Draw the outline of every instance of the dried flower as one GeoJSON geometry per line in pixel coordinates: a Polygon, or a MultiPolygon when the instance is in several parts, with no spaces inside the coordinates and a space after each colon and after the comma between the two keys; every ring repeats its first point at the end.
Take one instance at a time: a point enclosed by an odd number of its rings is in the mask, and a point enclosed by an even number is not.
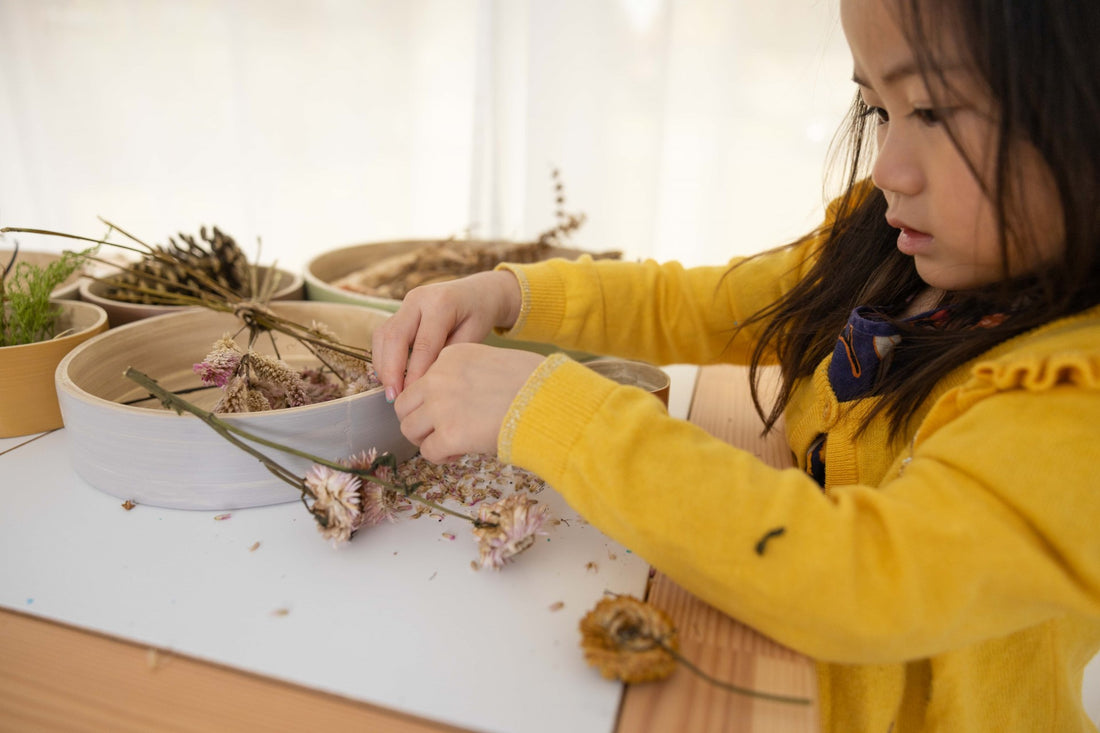
{"type": "Polygon", "coordinates": [[[705,682],[731,693],[786,704],[810,705],[813,701],[809,698],[765,692],[739,686],[716,678],[702,670],[679,652],[677,632],[670,617],[661,609],[631,596],[611,594],[599,602],[580,622],[581,644],[587,663],[598,669],[603,677],[633,683],[662,680],[670,675],[678,662],[705,682]]]}
{"type": "Polygon", "coordinates": [[[362,523],[360,504],[361,480],[355,475],[320,465],[313,465],[306,476],[304,483],[313,500],[310,510],[319,523],[323,536],[337,544],[348,541],[353,533],[362,523]]]}
{"type": "Polygon", "coordinates": [[[249,350],[246,356],[248,369],[252,371],[252,387],[263,392],[272,406],[294,407],[309,404],[303,380],[295,370],[277,358],[249,350]]]}
{"type": "Polygon", "coordinates": [[[630,596],[621,595],[602,599],[580,622],[581,643],[587,663],[597,668],[603,677],[633,683],[660,680],[669,676],[675,668],[677,660],[674,653],[678,646],[677,633],[669,616],[661,610],[630,596]]]}
{"type": "Polygon", "coordinates": [[[323,370],[306,368],[300,372],[307,399],[308,404],[315,404],[332,400],[342,396],[342,391],[339,385],[329,380],[323,370]]]}
{"type": "Polygon", "coordinates": [[[344,383],[344,396],[358,394],[378,387],[381,383],[369,361],[325,346],[322,342],[329,342],[335,345],[339,343],[335,333],[323,323],[314,321],[311,325],[310,332],[320,341],[313,345],[314,354],[344,383]]]}
{"type": "Polygon", "coordinates": [[[514,493],[497,502],[479,507],[478,518],[473,531],[479,545],[479,562],[481,567],[499,569],[511,558],[530,547],[549,513],[548,507],[537,505],[537,502],[524,493],[514,493]]]}
{"type": "Polygon", "coordinates": [[[243,355],[234,340],[227,334],[217,341],[202,362],[195,364],[192,369],[200,378],[204,384],[225,388],[230,380],[237,370],[243,355]]]}
{"type": "Polygon", "coordinates": [[[411,502],[401,494],[386,486],[371,482],[366,482],[361,491],[362,506],[361,526],[374,526],[385,521],[396,522],[400,513],[410,510],[412,506],[411,502]]]}

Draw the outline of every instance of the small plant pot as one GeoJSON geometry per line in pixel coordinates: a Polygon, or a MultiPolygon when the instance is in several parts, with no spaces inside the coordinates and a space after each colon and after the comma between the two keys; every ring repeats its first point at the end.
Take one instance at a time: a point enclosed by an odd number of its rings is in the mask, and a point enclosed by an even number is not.
{"type": "Polygon", "coordinates": [[[28,344],[0,347],[0,439],[38,433],[62,427],[63,423],[55,387],[55,373],[59,364],[69,352],[108,328],[107,312],[95,305],[76,301],[60,300],[54,302],[62,309],[57,332],[62,336],[49,340],[28,344]]]}
{"type": "MultiPolygon", "coordinates": [[[[81,300],[98,305],[107,312],[110,326],[112,328],[146,318],[182,311],[190,306],[157,305],[127,302],[108,297],[109,285],[99,280],[88,278],[79,283],[79,295],[81,300]]],[[[278,280],[271,300],[300,300],[304,295],[303,280],[301,275],[282,270],[277,270],[278,280]]],[[[258,271],[260,279],[266,276],[269,268],[261,266],[258,271]]]]}

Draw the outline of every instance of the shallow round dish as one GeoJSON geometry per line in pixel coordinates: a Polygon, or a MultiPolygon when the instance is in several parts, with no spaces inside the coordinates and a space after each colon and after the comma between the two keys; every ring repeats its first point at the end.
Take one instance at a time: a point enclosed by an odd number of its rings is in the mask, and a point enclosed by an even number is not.
{"type": "Polygon", "coordinates": [[[57,366],[69,352],[107,329],[107,314],[96,305],[70,300],[55,300],[60,309],[57,332],[62,335],[49,340],[26,344],[0,347],[0,438],[28,435],[62,427],[62,418],[54,385],[54,377],[57,366]]]}
{"type": "Polygon", "coordinates": [[[671,382],[669,374],[655,365],[640,361],[610,357],[604,357],[585,362],[589,368],[619,384],[638,387],[658,397],[667,409],[671,382]]]}
{"type": "MultiPolygon", "coordinates": [[[[87,278],[80,282],[78,287],[80,299],[100,306],[108,313],[109,323],[112,328],[142,319],[182,311],[188,306],[154,305],[128,302],[109,298],[106,294],[110,286],[99,280],[87,278]]],[[[300,300],[304,293],[303,277],[299,274],[277,269],[278,281],[271,300],[300,300]]],[[[270,269],[266,267],[260,267],[258,270],[261,280],[270,269]]]]}
{"type": "MultiPolygon", "coordinates": [[[[78,269],[51,292],[51,298],[58,300],[79,300],[79,285],[84,278],[82,269],[78,269]]],[[[30,251],[20,248],[17,261],[25,261],[40,267],[45,267],[52,263],[61,259],[61,255],[57,253],[36,251],[30,251]]],[[[13,249],[0,249],[0,269],[11,260],[13,249]]]]}
{"type": "MultiPolygon", "coordinates": [[[[75,471],[89,484],[107,493],[142,504],[191,509],[225,509],[280,503],[299,499],[298,491],[273,476],[259,461],[230,443],[196,417],[164,410],[155,400],[123,405],[148,394],[122,374],[130,365],[173,391],[201,385],[191,366],[205,357],[216,339],[241,327],[236,317],[200,308],[191,308],[166,315],[144,319],[107,331],[70,353],[57,367],[56,386],[75,471]]],[[[371,391],[318,404],[271,411],[223,416],[251,433],[334,461],[371,448],[394,453],[400,461],[412,456],[416,450],[400,433],[398,420],[381,387],[371,391]]],[[[369,346],[372,330],[390,315],[384,311],[340,304],[286,301],[271,305],[274,312],[305,326],[316,320],[327,325],[347,345],[369,346]]],[[[280,357],[295,367],[317,363],[301,344],[285,336],[277,335],[280,357]]],[[[304,476],[311,462],[267,448],[260,449],[298,476],[304,476]]],[[[213,388],[182,396],[208,410],[221,394],[213,388]]],[[[269,338],[260,338],[256,350],[272,353],[269,338]]]]}
{"type": "MultiPolygon", "coordinates": [[[[398,299],[379,297],[346,289],[332,284],[344,277],[391,256],[413,252],[417,249],[438,244],[442,240],[396,240],[352,245],[324,252],[308,261],[303,274],[306,296],[311,301],[335,302],[364,305],[389,311],[396,312],[402,302],[398,299]]],[[[522,349],[544,354],[548,354],[563,350],[552,345],[501,338],[491,334],[484,342],[496,346],[522,349]]],[[[548,256],[575,259],[584,254],[597,254],[586,250],[570,248],[552,247],[548,256]]],[[[592,358],[592,354],[581,352],[567,351],[572,357],[583,360],[592,358]]],[[[479,244],[491,244],[486,240],[461,240],[460,243],[479,244]]]]}

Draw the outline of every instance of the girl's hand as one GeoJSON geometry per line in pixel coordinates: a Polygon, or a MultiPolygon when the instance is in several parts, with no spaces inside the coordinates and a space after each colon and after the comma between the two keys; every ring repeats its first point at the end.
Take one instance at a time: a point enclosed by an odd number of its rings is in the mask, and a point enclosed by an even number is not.
{"type": "Polygon", "coordinates": [[[446,345],[463,342],[481,342],[495,327],[510,328],[518,316],[522,298],[517,278],[509,271],[494,271],[475,274],[458,280],[423,286],[412,290],[405,297],[397,313],[375,330],[372,340],[372,357],[373,365],[390,401],[424,374],[446,345]]]}
{"type": "Polygon", "coordinates": [[[419,447],[423,457],[438,463],[468,453],[496,454],[498,437],[503,420],[514,398],[544,358],[537,353],[513,349],[495,348],[479,344],[454,344],[443,349],[434,363],[419,379],[409,384],[396,400],[394,407],[404,435],[419,447]]]}

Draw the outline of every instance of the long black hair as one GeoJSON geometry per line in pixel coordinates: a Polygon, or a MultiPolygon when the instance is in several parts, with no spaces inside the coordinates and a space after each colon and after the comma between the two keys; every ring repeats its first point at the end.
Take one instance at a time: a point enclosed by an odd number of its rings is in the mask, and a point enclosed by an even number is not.
{"type": "MultiPolygon", "coordinates": [[[[1005,264],[1003,281],[974,290],[947,292],[941,304],[951,307],[953,326],[932,332],[895,320],[904,335],[890,369],[873,391],[881,396],[866,421],[885,410],[895,436],[906,430],[909,418],[944,376],[1001,342],[1039,326],[1100,303],[1100,2],[1085,0],[894,0],[895,18],[914,52],[915,61],[932,97],[947,82],[937,65],[946,35],[996,103],[996,160],[992,177],[982,181],[995,212],[1005,264]],[[1008,240],[1025,245],[1033,232],[1019,216],[1019,160],[1013,154],[1021,142],[1036,150],[1049,170],[1060,202],[1065,243],[1061,254],[1023,277],[1008,276],[1008,240]],[[983,315],[1004,314],[1002,323],[978,329],[965,328],[983,315]]],[[[745,321],[762,327],[751,365],[754,400],[769,430],[783,412],[796,381],[809,376],[830,351],[852,308],[863,304],[895,309],[925,288],[912,259],[896,250],[897,231],[885,223],[886,199],[868,180],[874,149],[874,115],[857,94],[839,135],[833,158],[844,169],[844,192],[835,203],[837,213],[829,229],[810,234],[822,241],[816,262],[808,276],[776,303],[745,321]],[[771,411],[764,409],[755,385],[758,367],[777,359],[783,370],[783,383],[771,411]]]]}

